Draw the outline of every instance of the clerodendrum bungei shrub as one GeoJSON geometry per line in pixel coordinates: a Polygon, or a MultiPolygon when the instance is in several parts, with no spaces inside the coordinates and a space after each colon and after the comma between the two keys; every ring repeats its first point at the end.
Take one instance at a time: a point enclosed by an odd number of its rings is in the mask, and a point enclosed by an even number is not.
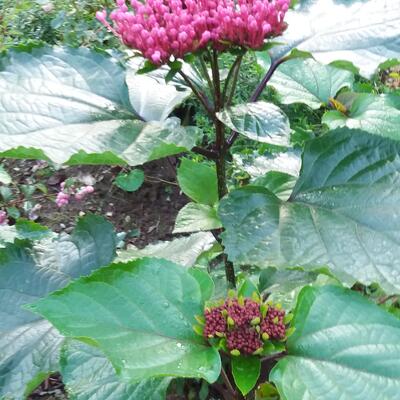
{"type": "Polygon", "coordinates": [[[0,150],[3,157],[45,159],[57,165],[103,164],[136,166],[166,156],[182,154],[176,176],[181,189],[191,200],[178,214],[174,232],[184,234],[169,242],[117,251],[117,235],[102,217],[90,215],[80,219],[73,234],[56,235],[38,224],[22,222],[0,226],[0,398],[23,399],[53,371],[60,371],[71,399],[165,399],[169,390],[178,393],[183,378],[191,378],[192,399],[265,399],[388,400],[400,398],[400,319],[350,288],[374,285],[385,300],[400,292],[400,96],[395,93],[360,93],[354,76],[370,77],[384,61],[400,57],[400,10],[397,0],[305,0],[292,10],[288,0],[118,0],[114,12],[99,11],[97,17],[129,50],[111,55],[84,49],[58,48],[18,48],[3,55],[0,64],[0,150]],[[297,102],[319,112],[327,129],[308,133],[308,139],[296,148],[290,120],[283,110],[297,102]],[[244,56],[253,51],[264,76],[246,105],[233,103],[244,56]],[[205,140],[198,128],[184,124],[171,112],[193,94],[214,126],[215,136],[205,140]],[[260,99],[267,84],[275,89],[281,106],[260,99]],[[247,172],[247,182],[236,188],[234,172],[247,172]],[[225,71],[220,62],[228,53],[233,64],[225,71]],[[239,139],[247,148],[246,152],[234,151],[239,139]],[[264,151],[254,146],[261,141],[264,151]]]}

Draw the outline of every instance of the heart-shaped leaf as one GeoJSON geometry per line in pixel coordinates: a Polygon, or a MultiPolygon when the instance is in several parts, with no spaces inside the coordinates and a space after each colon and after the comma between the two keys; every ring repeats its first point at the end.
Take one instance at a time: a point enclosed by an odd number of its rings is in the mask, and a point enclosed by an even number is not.
{"type": "Polygon", "coordinates": [[[362,94],[352,94],[352,99],[350,107],[347,113],[343,113],[337,110],[325,113],[321,121],[325,123],[332,129],[345,126],[356,129],[358,128],[370,133],[395,139],[400,140],[400,96],[388,94],[377,95],[364,93],[362,94]]]}
{"type": "Polygon", "coordinates": [[[143,170],[135,169],[126,174],[120,174],[116,177],[115,182],[116,185],[123,190],[129,192],[133,192],[139,189],[142,185],[144,181],[145,177],[143,170]]]}
{"type": "Polygon", "coordinates": [[[280,108],[273,104],[262,101],[252,103],[242,104],[234,106],[217,113],[218,119],[231,129],[238,132],[251,139],[275,145],[286,146],[290,146],[290,130],[289,119],[280,108]]]}
{"type": "Polygon", "coordinates": [[[59,350],[63,338],[47,321],[21,307],[67,285],[69,280],[89,273],[98,267],[110,263],[114,256],[115,248],[115,235],[110,224],[102,218],[90,215],[78,221],[77,227],[71,236],[66,235],[51,242],[47,241],[43,245],[35,244],[32,249],[10,244],[5,248],[0,250],[0,300],[1,304],[0,313],[0,397],[10,399],[24,399],[24,393],[28,394],[50,373],[58,370],[59,350]]]}
{"type": "Polygon", "coordinates": [[[327,286],[323,287],[305,287],[300,294],[292,323],[296,330],[287,343],[288,356],[279,361],[271,372],[270,379],[276,384],[283,399],[292,400],[318,399],[331,400],[362,400],[395,399],[400,391],[400,320],[391,315],[358,294],[338,287],[327,286]]]}
{"type": "MultiPolygon", "coordinates": [[[[321,64],[312,59],[294,59],[281,64],[273,75],[269,83],[272,86],[277,90],[280,96],[280,100],[283,104],[304,103],[314,109],[319,109],[321,105],[328,104],[330,98],[335,97],[339,90],[345,87],[352,88],[354,81],[354,76],[351,72],[328,65],[321,64]]],[[[269,69],[270,65],[270,60],[267,53],[258,53],[257,58],[258,62],[265,71],[269,69]]]]}
{"type": "Polygon", "coordinates": [[[185,194],[193,200],[199,203],[211,206],[217,203],[218,199],[217,178],[216,170],[214,164],[213,166],[205,163],[200,163],[189,159],[183,158],[177,172],[177,177],[180,187],[185,194]]]}
{"type": "Polygon", "coordinates": [[[120,380],[108,359],[96,348],[77,341],[67,340],[63,347],[60,361],[62,378],[70,398],[76,400],[165,400],[167,389],[171,380],[172,379],[168,378],[145,380],[137,384],[131,384],[123,382],[120,380]]]}
{"type": "Polygon", "coordinates": [[[179,120],[175,118],[160,122],[146,123],[137,119],[129,102],[128,89],[125,82],[125,71],[116,61],[105,55],[86,49],[41,48],[26,52],[10,52],[0,60],[0,153],[5,156],[19,158],[47,158],[59,164],[66,162],[70,164],[122,164],[139,165],[145,162],[187,150],[195,145],[197,130],[180,126],[179,120]]]}
{"type": "Polygon", "coordinates": [[[159,259],[144,258],[124,264],[114,264],[98,271],[87,278],[76,281],[61,291],[56,292],[32,305],[31,309],[49,319],[59,331],[69,337],[78,338],[85,338],[102,350],[111,361],[118,374],[124,379],[133,382],[160,376],[174,376],[202,378],[212,383],[217,379],[220,373],[221,363],[217,350],[209,346],[203,339],[194,332],[192,326],[196,323],[195,316],[203,313],[204,306],[202,289],[197,279],[181,267],[168,261],[159,259]]]}
{"type": "Polygon", "coordinates": [[[234,191],[220,203],[219,212],[222,223],[226,230],[223,236],[223,242],[231,260],[238,263],[263,266],[299,266],[311,269],[321,266],[328,266],[334,274],[350,285],[357,280],[365,284],[377,281],[387,292],[398,292],[400,288],[400,236],[399,225],[400,211],[399,160],[400,142],[359,131],[343,128],[331,132],[323,137],[309,141],[304,150],[302,171],[289,201],[282,201],[269,191],[261,187],[249,186],[234,191]]]}
{"type": "Polygon", "coordinates": [[[362,74],[368,77],[372,75],[380,63],[392,58],[398,58],[400,51],[400,8],[397,0],[302,0],[297,8],[288,12],[284,20],[288,23],[288,29],[276,41],[284,43],[284,46],[275,46],[271,51],[274,58],[280,57],[288,53],[294,48],[311,53],[319,61],[323,63],[329,63],[336,60],[349,60],[359,67],[362,74]]]}

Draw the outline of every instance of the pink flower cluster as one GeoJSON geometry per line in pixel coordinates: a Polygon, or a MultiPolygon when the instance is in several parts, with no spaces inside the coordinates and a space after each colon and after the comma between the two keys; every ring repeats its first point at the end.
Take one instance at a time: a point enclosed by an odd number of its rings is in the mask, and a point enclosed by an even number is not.
{"type": "Polygon", "coordinates": [[[77,190],[73,185],[67,188],[65,182],[62,182],[60,186],[62,190],[57,194],[56,201],[57,206],[61,208],[62,207],[68,205],[72,197],[79,201],[83,200],[86,196],[94,192],[94,188],[91,186],[86,186],[82,187],[77,190]]]}
{"type": "Polygon", "coordinates": [[[280,35],[286,27],[284,16],[290,5],[290,0],[147,0],[143,2],[136,0],[130,0],[130,8],[125,0],[116,0],[117,8],[110,14],[110,18],[113,22],[113,27],[107,22],[107,11],[99,11],[96,15],[97,19],[118,36],[128,46],[141,52],[145,58],[158,65],[168,62],[172,56],[176,58],[182,58],[185,54],[194,52],[205,47],[210,43],[217,49],[221,50],[232,45],[255,49],[259,49],[263,44],[266,38],[280,35]]]}

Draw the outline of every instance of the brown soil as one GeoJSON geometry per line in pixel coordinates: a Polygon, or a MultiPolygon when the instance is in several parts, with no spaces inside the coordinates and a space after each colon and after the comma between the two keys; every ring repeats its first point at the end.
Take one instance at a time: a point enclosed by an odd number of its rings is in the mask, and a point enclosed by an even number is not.
{"type": "MultiPolygon", "coordinates": [[[[78,216],[90,212],[104,216],[112,223],[118,232],[126,232],[128,236],[127,241],[137,246],[142,247],[151,242],[171,239],[174,222],[178,212],[189,200],[181,193],[176,181],[176,158],[170,158],[147,164],[143,166],[146,177],[145,182],[138,191],[131,193],[125,192],[112,183],[122,168],[116,167],[94,166],[72,167],[56,171],[48,177],[42,177],[43,169],[36,170],[37,162],[10,160],[4,162],[6,169],[11,173],[14,183],[19,184],[36,183],[40,182],[48,188],[48,195],[44,196],[39,193],[34,195],[36,201],[41,207],[37,213],[39,217],[37,221],[57,232],[64,231],[68,233],[72,231],[78,216]],[[60,183],[70,177],[78,177],[93,184],[95,192],[80,203],[75,201],[59,209],[55,203],[55,195],[59,191],[60,183]]],[[[21,205],[22,201],[15,205],[21,205]]]]}

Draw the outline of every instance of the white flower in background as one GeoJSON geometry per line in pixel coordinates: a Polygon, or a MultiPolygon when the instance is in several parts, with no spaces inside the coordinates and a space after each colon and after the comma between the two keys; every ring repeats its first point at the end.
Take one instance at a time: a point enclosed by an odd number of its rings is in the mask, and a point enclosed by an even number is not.
{"type": "Polygon", "coordinates": [[[48,2],[50,3],[47,3],[42,6],[42,10],[46,13],[49,13],[53,11],[54,9],[55,8],[53,3],[52,2],[48,2]]]}

